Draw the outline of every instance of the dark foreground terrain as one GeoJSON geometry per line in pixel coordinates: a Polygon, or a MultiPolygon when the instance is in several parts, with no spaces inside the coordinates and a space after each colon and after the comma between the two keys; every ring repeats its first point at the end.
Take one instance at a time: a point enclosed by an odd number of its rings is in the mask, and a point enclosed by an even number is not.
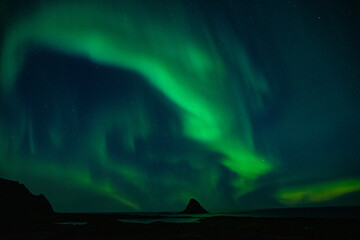
{"type": "Polygon", "coordinates": [[[137,216],[118,214],[54,214],[52,217],[44,219],[35,219],[19,222],[2,222],[0,229],[0,239],[274,239],[360,239],[360,219],[341,219],[292,218],[266,218],[244,217],[215,217],[201,218],[198,222],[190,223],[177,223],[155,222],[149,224],[137,223],[126,223],[118,221],[119,218],[133,219],[137,216]]]}
{"type": "Polygon", "coordinates": [[[258,216],[256,217],[244,217],[244,215],[228,214],[208,214],[196,200],[192,199],[182,214],[177,213],[131,214],[115,214],[58,213],[54,212],[50,203],[43,195],[34,195],[23,185],[17,182],[0,178],[0,240],[11,239],[123,239],[275,239],[360,239],[360,207],[278,209],[249,212],[249,216],[258,216]],[[306,216],[316,216],[319,218],[311,218],[306,216]],[[335,216],[339,218],[329,218],[335,216]]]}

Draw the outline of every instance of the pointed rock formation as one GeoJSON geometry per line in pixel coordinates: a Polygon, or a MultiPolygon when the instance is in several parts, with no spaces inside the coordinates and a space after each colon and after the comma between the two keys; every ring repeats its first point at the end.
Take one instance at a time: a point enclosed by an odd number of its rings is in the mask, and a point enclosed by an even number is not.
{"type": "Polygon", "coordinates": [[[191,198],[185,210],[180,213],[185,214],[203,214],[208,213],[200,204],[197,200],[191,198]]]}
{"type": "Polygon", "coordinates": [[[32,194],[24,185],[17,182],[0,178],[0,220],[11,221],[15,221],[24,219],[28,220],[36,218],[49,216],[53,213],[53,209],[48,200],[41,194],[37,196],[32,194]]]}

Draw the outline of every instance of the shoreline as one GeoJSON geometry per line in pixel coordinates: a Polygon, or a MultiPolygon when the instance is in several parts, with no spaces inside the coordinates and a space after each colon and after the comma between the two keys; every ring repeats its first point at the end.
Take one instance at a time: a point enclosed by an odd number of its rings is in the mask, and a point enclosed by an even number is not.
{"type": "MultiPolygon", "coordinates": [[[[50,218],[44,218],[37,221],[30,219],[26,222],[1,222],[0,233],[1,239],[121,239],[214,239],[231,239],[235,238],[248,239],[271,239],[275,238],[288,239],[356,239],[360,234],[360,219],[346,218],[275,218],[253,217],[238,217],[222,216],[201,218],[199,221],[191,223],[181,223],[161,222],[157,221],[150,223],[132,223],[118,221],[119,217],[125,218],[125,215],[114,214],[109,216],[105,214],[56,214],[50,218]]],[[[135,217],[127,215],[130,219],[135,217]]]]}

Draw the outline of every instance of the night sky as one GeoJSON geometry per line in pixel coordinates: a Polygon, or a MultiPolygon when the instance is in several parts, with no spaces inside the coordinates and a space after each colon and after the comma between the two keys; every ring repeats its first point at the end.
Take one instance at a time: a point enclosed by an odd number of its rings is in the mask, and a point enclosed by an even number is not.
{"type": "Polygon", "coordinates": [[[133,211],[181,211],[190,198],[196,198],[208,211],[230,211],[279,207],[336,206],[360,205],[360,72],[359,33],[360,13],[355,1],[160,1],[44,1],[8,1],[0,2],[0,177],[22,182],[35,194],[44,193],[56,211],[82,212],[133,211]]]}

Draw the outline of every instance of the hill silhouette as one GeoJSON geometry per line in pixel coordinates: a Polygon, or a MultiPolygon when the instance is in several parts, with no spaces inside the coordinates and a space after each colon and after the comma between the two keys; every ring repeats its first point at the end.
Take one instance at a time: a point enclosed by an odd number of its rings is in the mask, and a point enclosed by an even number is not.
{"type": "Polygon", "coordinates": [[[53,213],[53,209],[51,205],[44,195],[41,194],[37,196],[33,194],[22,184],[18,183],[18,182],[0,178],[0,220],[5,221],[17,221],[28,220],[36,218],[49,216],[53,213]]]}
{"type": "Polygon", "coordinates": [[[190,200],[185,210],[180,213],[187,214],[201,214],[208,213],[208,211],[207,211],[202,207],[198,201],[194,199],[190,199],[190,200]]]}

